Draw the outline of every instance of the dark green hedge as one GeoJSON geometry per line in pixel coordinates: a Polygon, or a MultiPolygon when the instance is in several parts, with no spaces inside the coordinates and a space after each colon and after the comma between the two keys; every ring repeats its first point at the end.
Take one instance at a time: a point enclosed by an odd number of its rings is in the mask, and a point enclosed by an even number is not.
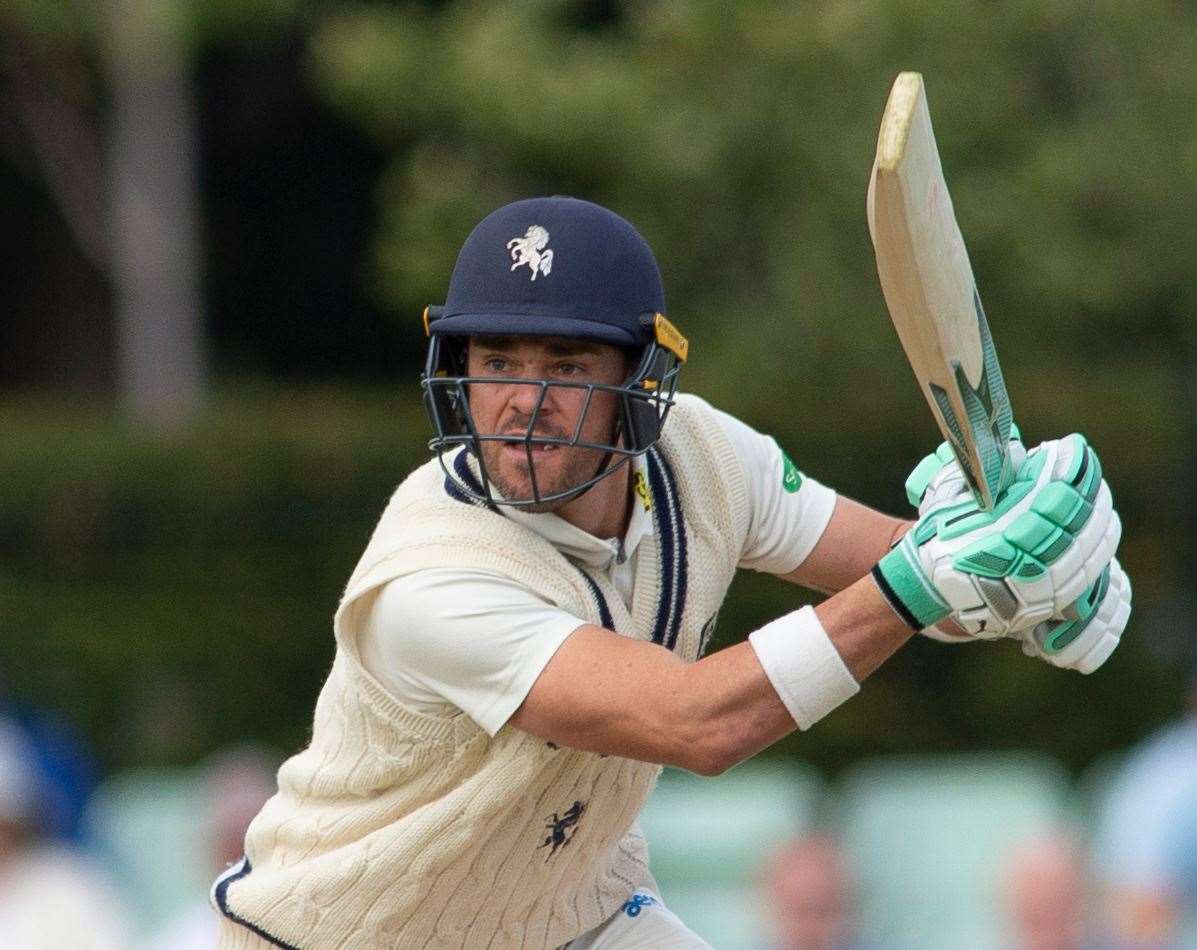
{"type": "Polygon", "coordinates": [[[188,759],[223,740],[251,735],[288,748],[302,743],[318,686],[331,659],[330,619],[341,589],[395,482],[422,454],[424,423],[417,404],[376,396],[310,391],[241,393],[218,399],[193,432],[172,442],[155,441],[98,416],[52,409],[4,411],[5,443],[0,476],[8,490],[0,496],[0,674],[18,701],[40,703],[65,711],[97,744],[106,764],[188,759]]]}

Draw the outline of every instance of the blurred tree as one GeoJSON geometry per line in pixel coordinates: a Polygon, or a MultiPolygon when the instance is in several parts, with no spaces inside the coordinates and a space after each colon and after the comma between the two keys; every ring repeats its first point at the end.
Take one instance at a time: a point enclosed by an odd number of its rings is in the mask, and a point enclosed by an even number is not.
{"type": "Polygon", "coordinates": [[[117,385],[131,418],[161,429],[175,428],[191,416],[199,404],[205,374],[199,296],[193,124],[183,48],[173,5],[114,1],[85,10],[77,21],[59,4],[15,4],[2,31],[7,40],[7,77],[12,103],[46,182],[81,251],[114,287],[117,385]],[[64,71],[55,64],[56,57],[74,66],[65,76],[87,89],[86,97],[63,88],[64,71]],[[107,77],[108,102],[102,108],[91,66],[107,77]]]}
{"type": "Polygon", "coordinates": [[[422,338],[387,317],[370,297],[363,272],[375,215],[373,185],[385,155],[359,129],[337,114],[303,81],[307,36],[300,22],[272,34],[269,40],[222,41],[208,46],[198,61],[202,173],[207,249],[206,297],[211,345],[217,371],[227,378],[253,374],[288,381],[373,377],[392,379],[402,372],[411,380],[422,361],[422,338]]]}
{"type": "Polygon", "coordinates": [[[110,98],[106,130],[109,260],[116,292],[118,375],[121,400],[131,419],[163,431],[175,430],[193,419],[205,394],[207,372],[199,273],[201,258],[196,171],[196,133],[190,73],[174,4],[153,0],[108,0],[102,19],[101,42],[110,98]]]}
{"type": "MultiPolygon", "coordinates": [[[[192,418],[201,403],[209,374],[201,298],[202,233],[198,190],[196,108],[192,78],[197,51],[224,36],[269,36],[270,28],[300,15],[301,0],[253,0],[247,3],[146,2],[142,0],[109,0],[97,5],[15,0],[0,15],[0,45],[6,112],[17,121],[2,141],[10,161],[43,181],[79,251],[112,292],[112,341],[81,331],[87,321],[80,313],[50,314],[62,327],[47,347],[69,353],[75,340],[92,340],[79,365],[43,375],[56,382],[74,377],[94,386],[105,374],[95,368],[111,359],[120,400],[131,419],[159,430],[173,430],[192,418]]],[[[24,322],[29,337],[55,324],[24,322]]]]}

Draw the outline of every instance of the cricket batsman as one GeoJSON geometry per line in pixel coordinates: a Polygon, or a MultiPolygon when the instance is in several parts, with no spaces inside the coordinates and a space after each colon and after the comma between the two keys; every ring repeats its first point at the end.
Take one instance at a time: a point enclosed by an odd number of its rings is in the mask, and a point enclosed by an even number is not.
{"type": "Polygon", "coordinates": [[[603,207],[565,196],[517,201],[488,215],[464,241],[443,304],[424,312],[429,349],[423,382],[435,456],[399,485],[348,583],[334,619],[336,658],[317,702],[310,745],[280,768],[277,791],[248,829],[245,857],[216,880],[211,896],[222,918],[220,948],[354,948],[700,948],[708,945],[669,911],[649,872],[648,850],[636,820],[664,764],[715,776],[796,729],[808,729],[859,690],[862,681],[917,632],[966,639],[1017,638],[1026,652],[1059,666],[1091,672],[1114,650],[1129,616],[1130,584],[1114,558],[1121,528],[1096,453],[1079,434],[1013,452],[1018,477],[989,512],[978,507],[946,448],[922,462],[906,485],[920,516],[914,523],[871,510],[804,475],[775,441],[676,386],[689,343],[669,319],[654,254],[631,224],[603,207]],[[762,571],[831,596],[777,618],[736,645],[704,656],[721,605],[738,568],[762,571]]]}

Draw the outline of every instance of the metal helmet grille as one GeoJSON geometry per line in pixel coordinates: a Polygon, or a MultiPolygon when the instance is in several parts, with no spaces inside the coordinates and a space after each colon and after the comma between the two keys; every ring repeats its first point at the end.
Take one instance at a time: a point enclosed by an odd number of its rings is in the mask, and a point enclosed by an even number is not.
{"type": "Polygon", "coordinates": [[[614,473],[656,443],[675,396],[680,365],[674,355],[653,342],[646,347],[634,372],[620,385],[580,382],[463,375],[460,357],[454,354],[448,340],[434,336],[429,351],[428,364],[422,380],[426,408],[436,434],[428,446],[437,455],[446,477],[465,496],[491,506],[530,507],[576,498],[602,479],[614,473]],[[480,433],[470,409],[469,394],[472,387],[487,386],[526,386],[535,390],[535,404],[522,432],[480,433]],[[486,442],[523,447],[527,463],[531,497],[510,499],[499,494],[482,449],[486,442]],[[593,451],[596,457],[593,473],[572,483],[549,490],[543,484],[534,449],[541,445],[593,451]],[[544,434],[541,415],[546,400],[554,393],[565,390],[582,404],[572,431],[544,434]],[[596,441],[583,437],[596,395],[609,393],[617,400],[616,420],[606,441],[596,441]],[[463,447],[477,469],[478,483],[472,485],[450,461],[451,454],[463,447]]]}

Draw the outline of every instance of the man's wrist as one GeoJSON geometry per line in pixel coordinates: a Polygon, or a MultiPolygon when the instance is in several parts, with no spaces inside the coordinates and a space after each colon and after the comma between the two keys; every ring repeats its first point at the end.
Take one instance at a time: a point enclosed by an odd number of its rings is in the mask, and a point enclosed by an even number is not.
{"type": "Polygon", "coordinates": [[[881,558],[873,569],[872,576],[883,596],[898,616],[912,629],[917,632],[938,622],[951,614],[951,608],[928,580],[919,562],[913,539],[908,534],[888,553],[881,558]]]}
{"type": "Polygon", "coordinates": [[[805,730],[859,691],[859,685],[844,662],[812,607],[807,606],[777,619],[750,634],[748,639],[769,681],[799,728],[805,730]]]}

